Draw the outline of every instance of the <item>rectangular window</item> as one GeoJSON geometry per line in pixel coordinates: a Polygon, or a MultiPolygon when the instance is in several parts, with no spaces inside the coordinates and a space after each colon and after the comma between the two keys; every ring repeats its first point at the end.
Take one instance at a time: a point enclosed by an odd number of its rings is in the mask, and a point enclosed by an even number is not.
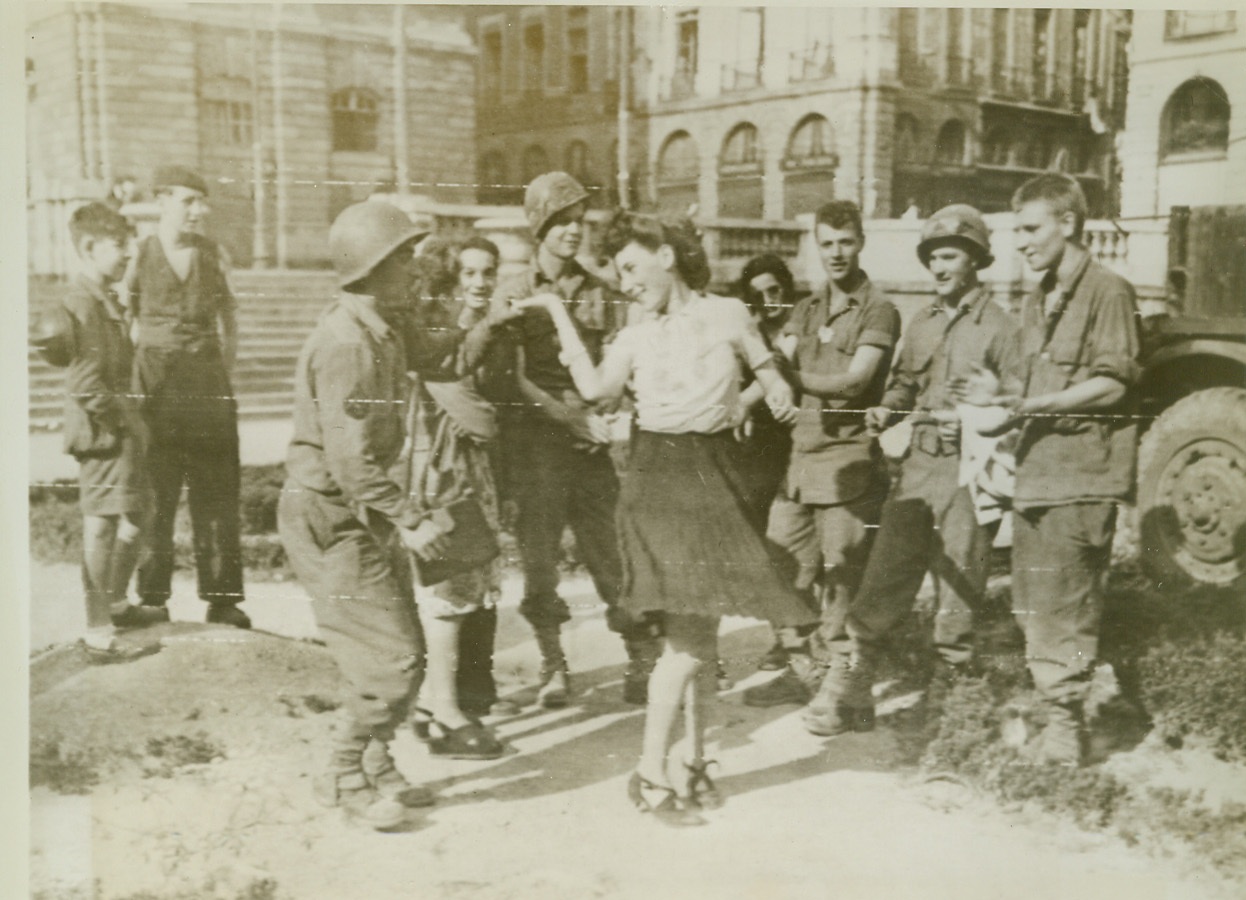
{"type": "Polygon", "coordinates": [[[583,7],[570,7],[567,12],[567,35],[568,91],[572,93],[585,93],[588,89],[588,38],[587,9],[583,7]]]}
{"type": "Polygon", "coordinates": [[[491,97],[495,97],[501,93],[502,73],[502,37],[500,31],[493,30],[484,34],[482,41],[482,81],[481,88],[484,94],[491,97]]]}
{"type": "Polygon", "coordinates": [[[1075,107],[1080,109],[1085,100],[1087,79],[1089,46],[1090,18],[1090,10],[1080,9],[1075,11],[1074,27],[1073,72],[1071,89],[1072,93],[1072,100],[1075,107]]]}
{"type": "Polygon", "coordinates": [[[1170,11],[1166,11],[1165,28],[1165,39],[1169,40],[1218,34],[1236,31],[1236,12],[1231,10],[1211,11],[1170,11]]]}
{"type": "Polygon", "coordinates": [[[992,11],[992,57],[991,86],[994,91],[1004,93],[1012,93],[1012,63],[1009,52],[1010,32],[1010,9],[997,8],[992,11]]]}
{"type": "Polygon", "coordinates": [[[676,23],[676,76],[684,75],[690,79],[694,76],[697,69],[698,55],[698,14],[696,10],[686,10],[678,13],[676,23]]]}
{"type": "Polygon", "coordinates": [[[966,85],[970,82],[970,73],[971,60],[963,55],[962,48],[964,29],[964,10],[957,8],[948,8],[947,13],[946,58],[947,83],[957,86],[966,85]]]}
{"type": "Polygon", "coordinates": [[[1034,97],[1041,99],[1046,99],[1048,95],[1048,80],[1047,76],[1050,45],[1050,37],[1051,9],[1046,9],[1035,10],[1033,27],[1034,31],[1033,38],[1034,48],[1032,70],[1033,87],[1034,97]]]}
{"type": "Polygon", "coordinates": [[[211,142],[225,146],[248,147],[253,143],[252,117],[253,111],[250,103],[225,100],[204,100],[204,113],[206,132],[211,142]]]}
{"type": "Polygon", "coordinates": [[[543,24],[535,23],[524,26],[523,35],[523,86],[526,91],[539,92],[544,89],[545,82],[544,59],[545,42],[543,24]]]}

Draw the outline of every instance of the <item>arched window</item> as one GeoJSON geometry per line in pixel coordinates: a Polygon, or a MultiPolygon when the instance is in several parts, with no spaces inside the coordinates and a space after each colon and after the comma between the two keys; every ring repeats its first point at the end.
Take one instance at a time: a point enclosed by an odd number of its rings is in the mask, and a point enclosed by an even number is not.
{"type": "Polygon", "coordinates": [[[551,170],[546,151],[540,144],[528,145],[522,153],[521,164],[523,183],[526,185],[539,175],[551,170]]]}
{"type": "Polygon", "coordinates": [[[942,165],[961,166],[965,164],[966,158],[966,134],[964,124],[955,118],[946,122],[941,128],[936,139],[934,156],[935,162],[942,165]]]}
{"type": "Polygon", "coordinates": [[[981,160],[985,165],[1000,166],[1010,165],[1010,150],[1011,138],[1010,129],[1006,126],[997,124],[988,129],[982,141],[981,160]]]}
{"type": "Polygon", "coordinates": [[[741,123],[731,130],[724,142],[720,162],[720,169],[725,170],[737,167],[745,167],[760,170],[760,146],[759,133],[756,127],[749,123],[741,123]]]}
{"type": "Polygon", "coordinates": [[[576,140],[568,144],[564,153],[564,168],[566,172],[574,177],[582,183],[587,183],[589,179],[588,174],[588,146],[584,141],[576,140]]]}
{"type": "Polygon", "coordinates": [[[895,146],[893,156],[894,162],[901,164],[916,164],[922,162],[922,155],[919,142],[919,125],[917,120],[912,114],[902,113],[896,117],[895,126],[895,146]]]}
{"type": "Polygon", "coordinates": [[[1174,154],[1227,152],[1230,114],[1230,105],[1223,87],[1213,80],[1199,77],[1186,82],[1175,91],[1164,106],[1161,123],[1161,159],[1174,154]]]}
{"type": "Polygon", "coordinates": [[[834,135],[830,123],[824,116],[817,114],[810,114],[800,121],[789,139],[784,164],[786,168],[834,167],[837,163],[834,146],[834,135]]]}
{"type": "Polygon", "coordinates": [[[659,154],[657,169],[658,179],[663,182],[694,180],[699,176],[699,161],[695,141],[685,132],[678,132],[668,137],[659,154]]]}
{"type": "Polygon", "coordinates": [[[678,131],[669,136],[662,145],[657,158],[655,185],[658,203],[661,208],[685,213],[691,205],[698,202],[699,193],[698,182],[700,171],[699,157],[696,143],[686,131],[678,131]]]}
{"type": "Polygon", "coordinates": [[[791,134],[782,164],[786,172],[784,178],[784,217],[790,219],[800,214],[812,212],[835,197],[835,171],[838,164],[838,157],[835,151],[834,134],[829,121],[823,115],[811,114],[801,120],[791,134]]]}
{"type": "Polygon", "coordinates": [[[378,149],[378,98],[372,91],[358,88],[347,88],[333,94],[331,100],[332,128],[332,150],[337,151],[370,152],[378,149]]]}
{"type": "Polygon", "coordinates": [[[718,215],[723,217],[759,219],[763,217],[764,202],[760,142],[760,136],[756,127],[750,123],[741,123],[731,130],[724,141],[719,161],[719,204],[718,215]]]}

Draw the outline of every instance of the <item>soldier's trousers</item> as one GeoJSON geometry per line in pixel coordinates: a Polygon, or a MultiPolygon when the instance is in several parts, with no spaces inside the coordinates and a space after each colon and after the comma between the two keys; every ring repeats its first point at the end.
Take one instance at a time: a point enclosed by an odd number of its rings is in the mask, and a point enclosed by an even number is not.
{"type": "Polygon", "coordinates": [[[153,492],[153,511],[138,569],[138,594],[145,605],[164,605],[170,597],[174,563],[174,526],[183,484],[187,486],[199,596],[211,605],[232,606],[244,600],[239,514],[241,476],[236,402],[218,350],[212,349],[192,353],[174,349],[143,347],[136,352],[136,383],[149,436],[146,461],[153,492]]]}
{"type": "Polygon", "coordinates": [[[577,556],[588,570],[599,596],[607,606],[607,623],[613,631],[624,634],[639,626],[634,618],[617,607],[623,577],[615,520],[620,483],[606,446],[591,451],[576,447],[564,432],[528,424],[503,438],[513,455],[508,462],[508,483],[519,508],[515,527],[526,585],[519,612],[536,628],[556,626],[570,619],[569,608],[557,592],[563,530],[569,526],[574,536],[577,556]]]}
{"type": "Polygon", "coordinates": [[[1013,517],[1012,581],[1013,611],[1026,637],[1026,659],[1036,687],[1047,700],[1062,704],[1083,701],[1098,651],[1100,623],[1116,515],[1114,502],[1090,502],[1016,511],[1013,517]]]}
{"type": "Polygon", "coordinates": [[[404,719],[423,672],[423,642],[415,606],[406,552],[399,546],[394,526],[382,517],[372,513],[365,523],[351,508],[287,480],[278,507],[279,534],[294,572],[311,598],[318,629],[349,687],[344,708],[354,722],[384,740],[404,719]]]}
{"type": "Polygon", "coordinates": [[[965,663],[972,657],[973,612],[980,606],[989,572],[991,548],[999,524],[979,525],[968,489],[957,485],[959,456],[934,457],[915,449],[905,463],[897,488],[897,496],[884,505],[871,554],[858,592],[847,615],[846,630],[853,639],[871,643],[884,639],[913,608],[927,571],[933,576],[937,599],[933,642],[943,661],[954,664],[965,663]]]}

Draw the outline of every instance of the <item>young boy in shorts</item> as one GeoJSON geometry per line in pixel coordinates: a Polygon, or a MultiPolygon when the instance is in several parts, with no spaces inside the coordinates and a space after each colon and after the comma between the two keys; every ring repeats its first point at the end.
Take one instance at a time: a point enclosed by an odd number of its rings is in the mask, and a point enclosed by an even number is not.
{"type": "Polygon", "coordinates": [[[149,647],[123,647],[116,639],[115,627],[152,624],[141,607],[128,605],[126,597],[150,500],[144,464],[144,429],[130,392],[133,352],[123,309],[111,287],[125,275],[132,229],[124,217],[104,203],[94,202],[77,209],[70,218],[69,228],[79,268],[63,299],[45,316],[37,342],[43,356],[55,365],[68,367],[63,446],[80,464],[80,504],[83,514],[83,582],[86,596],[87,630],[82,642],[94,662],[118,661],[148,652],[149,647]]]}

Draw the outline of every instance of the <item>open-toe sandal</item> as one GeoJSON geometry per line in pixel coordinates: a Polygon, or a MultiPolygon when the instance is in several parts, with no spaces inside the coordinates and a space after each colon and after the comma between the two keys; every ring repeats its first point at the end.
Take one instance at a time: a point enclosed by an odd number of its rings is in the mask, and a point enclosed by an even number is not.
{"type": "Polygon", "coordinates": [[[633,772],[627,787],[629,800],[639,812],[652,815],[658,822],[673,827],[687,827],[705,824],[705,820],[691,810],[681,804],[674,789],[654,784],[637,772],[633,772]],[[663,796],[654,804],[645,795],[645,791],[653,793],[660,792],[663,796]]]}
{"type": "Polygon", "coordinates": [[[718,765],[716,760],[706,760],[699,763],[684,763],[685,769],[689,772],[686,790],[686,803],[690,808],[710,810],[721,808],[724,804],[724,798],[708,774],[708,768],[713,765],[718,765]]]}

